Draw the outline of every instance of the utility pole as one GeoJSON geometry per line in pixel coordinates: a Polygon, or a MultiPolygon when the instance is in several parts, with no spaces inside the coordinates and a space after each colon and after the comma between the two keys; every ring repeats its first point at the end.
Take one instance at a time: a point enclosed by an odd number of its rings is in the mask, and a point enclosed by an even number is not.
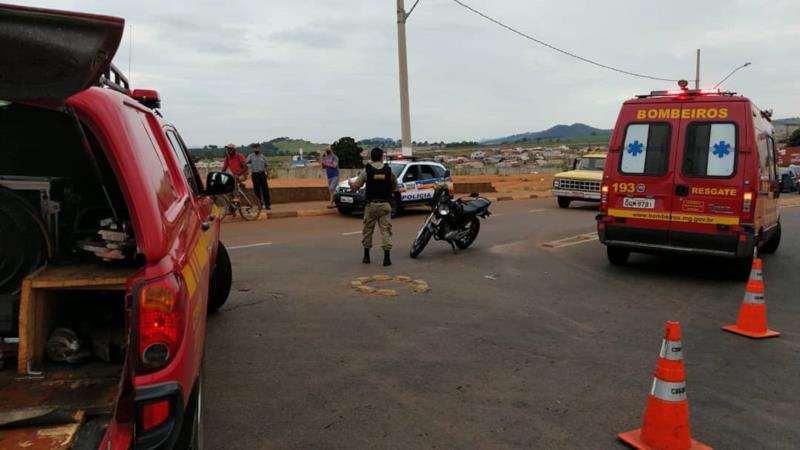
{"type": "Polygon", "coordinates": [[[398,40],[399,81],[400,85],[401,120],[402,134],[402,156],[412,156],[413,152],[412,147],[410,123],[409,100],[408,74],[407,63],[406,39],[405,26],[408,16],[405,11],[404,0],[397,0],[397,18],[398,40]]]}
{"type": "Polygon", "coordinates": [[[695,89],[700,89],[700,49],[697,49],[696,58],[696,70],[695,85],[695,89]]]}

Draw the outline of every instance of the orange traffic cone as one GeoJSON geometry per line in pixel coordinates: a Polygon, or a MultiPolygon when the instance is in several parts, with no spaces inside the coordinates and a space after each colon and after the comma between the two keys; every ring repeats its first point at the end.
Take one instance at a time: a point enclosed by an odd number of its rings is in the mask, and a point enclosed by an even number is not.
{"type": "Polygon", "coordinates": [[[688,403],[686,393],[685,373],[682,352],[680,323],[672,321],[667,321],[652,388],[648,400],[641,428],[617,435],[623,442],[637,449],[644,450],[677,450],[712,449],[710,447],[691,439],[689,421],[688,403]]]}
{"type": "Polygon", "coordinates": [[[764,290],[763,273],[763,264],[761,258],[754,258],[749,280],[747,284],[744,298],[742,302],[736,324],[722,327],[723,330],[742,335],[755,339],[759,339],[780,336],[779,332],[768,329],[764,290]]]}

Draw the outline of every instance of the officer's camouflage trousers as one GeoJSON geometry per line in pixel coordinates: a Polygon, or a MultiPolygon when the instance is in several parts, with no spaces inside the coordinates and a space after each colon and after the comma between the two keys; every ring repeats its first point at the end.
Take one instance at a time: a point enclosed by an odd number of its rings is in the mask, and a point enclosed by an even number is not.
{"type": "Polygon", "coordinates": [[[376,221],[378,224],[382,239],[382,246],[383,250],[391,250],[392,246],[391,239],[392,234],[391,213],[391,205],[387,202],[371,202],[366,205],[364,212],[363,229],[363,240],[362,238],[363,247],[368,249],[372,247],[372,240],[376,221]]]}

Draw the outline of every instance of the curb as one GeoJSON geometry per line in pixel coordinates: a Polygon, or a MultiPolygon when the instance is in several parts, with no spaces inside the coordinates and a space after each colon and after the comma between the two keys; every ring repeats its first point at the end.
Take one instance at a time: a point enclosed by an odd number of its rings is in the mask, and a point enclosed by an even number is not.
{"type": "Polygon", "coordinates": [[[510,196],[490,197],[485,197],[493,202],[512,201],[521,200],[525,200],[543,198],[548,198],[552,197],[552,193],[544,193],[540,194],[534,194],[514,195],[510,196]]]}
{"type": "MultiPolygon", "coordinates": [[[[296,218],[301,217],[312,217],[338,214],[338,210],[326,208],[324,209],[314,209],[291,211],[278,211],[274,212],[270,211],[262,212],[262,217],[264,217],[268,220],[273,219],[296,218]]],[[[552,194],[548,192],[544,192],[537,194],[512,195],[495,197],[489,196],[485,197],[493,202],[524,200],[543,198],[548,198],[552,197],[552,194]]]]}

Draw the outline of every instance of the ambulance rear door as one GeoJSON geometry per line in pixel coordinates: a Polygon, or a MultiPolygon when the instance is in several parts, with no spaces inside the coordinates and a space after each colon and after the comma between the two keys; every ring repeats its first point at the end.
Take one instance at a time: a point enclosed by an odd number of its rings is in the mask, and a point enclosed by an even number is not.
{"type": "Polygon", "coordinates": [[[673,151],[678,141],[680,105],[672,102],[637,102],[624,105],[617,124],[620,133],[612,147],[613,157],[606,163],[614,166],[606,168],[606,172],[615,174],[608,182],[608,215],[616,218],[618,226],[610,227],[607,232],[607,240],[631,241],[654,245],[668,245],[674,177],[673,168],[673,151]]]}
{"type": "Polygon", "coordinates": [[[739,225],[742,211],[743,181],[749,152],[743,152],[742,148],[747,141],[748,110],[746,101],[721,101],[717,98],[700,98],[682,105],[678,144],[675,149],[676,159],[674,166],[674,194],[670,240],[671,246],[716,251],[736,251],[738,233],[731,228],[739,225]]]}

